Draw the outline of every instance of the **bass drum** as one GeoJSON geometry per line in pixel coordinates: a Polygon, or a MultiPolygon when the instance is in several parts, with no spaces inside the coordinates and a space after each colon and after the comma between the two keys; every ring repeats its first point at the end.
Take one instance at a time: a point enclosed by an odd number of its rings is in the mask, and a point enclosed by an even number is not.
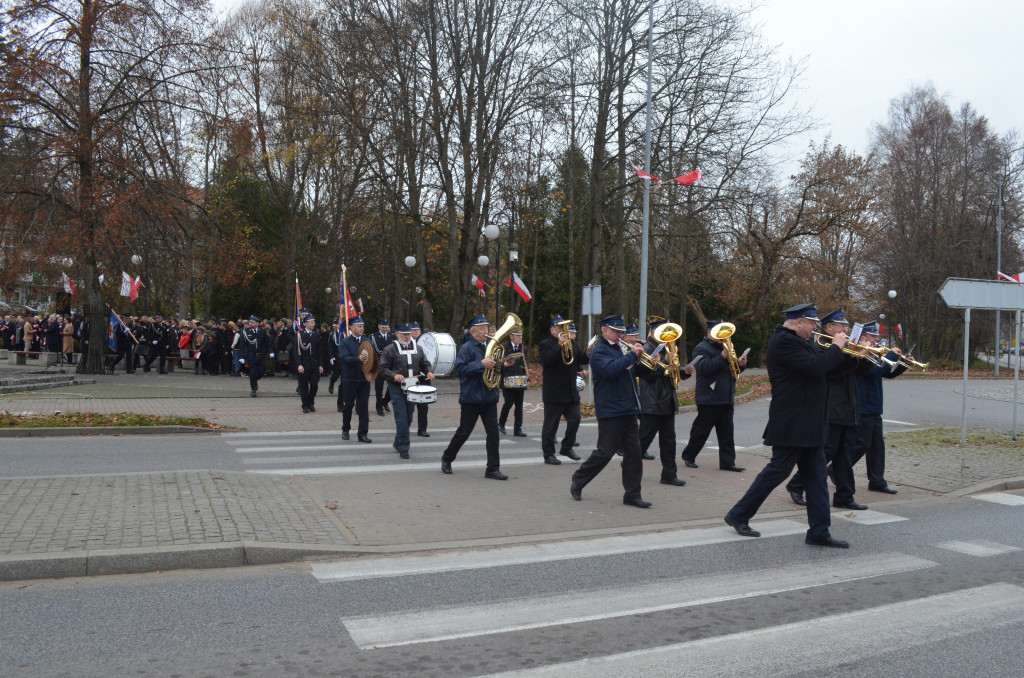
{"type": "Polygon", "coordinates": [[[436,377],[448,376],[453,369],[457,353],[457,345],[451,335],[444,333],[428,332],[422,334],[418,341],[418,345],[423,348],[424,353],[431,366],[432,371],[436,377]]]}

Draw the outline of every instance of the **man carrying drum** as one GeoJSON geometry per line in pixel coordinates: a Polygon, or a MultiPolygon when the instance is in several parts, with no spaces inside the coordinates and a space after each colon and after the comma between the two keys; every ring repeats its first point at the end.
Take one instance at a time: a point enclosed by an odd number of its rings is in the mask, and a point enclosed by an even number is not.
{"type": "Polygon", "coordinates": [[[522,331],[511,331],[510,340],[504,344],[504,355],[523,354],[509,367],[502,366],[501,371],[503,395],[503,404],[499,418],[499,429],[502,434],[506,433],[505,425],[510,411],[514,408],[514,436],[521,437],[527,437],[522,429],[523,423],[523,406],[524,396],[528,383],[525,356],[526,349],[522,342],[522,331]]]}
{"type": "Polygon", "coordinates": [[[396,428],[396,433],[393,446],[402,459],[408,459],[410,443],[409,427],[413,416],[412,403],[408,402],[407,393],[408,388],[415,385],[421,374],[425,374],[428,380],[434,376],[422,349],[413,341],[411,328],[406,323],[397,328],[395,341],[387,345],[381,354],[379,375],[388,386],[396,428]]]}

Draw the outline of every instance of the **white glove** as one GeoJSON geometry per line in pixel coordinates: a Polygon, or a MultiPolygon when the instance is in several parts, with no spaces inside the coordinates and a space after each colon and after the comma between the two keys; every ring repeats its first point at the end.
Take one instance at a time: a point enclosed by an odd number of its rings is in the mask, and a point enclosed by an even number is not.
{"type": "Polygon", "coordinates": [[[330,364],[333,366],[335,363],[335,359],[333,358],[330,359],[330,364]]]}
{"type": "Polygon", "coordinates": [[[274,358],[275,356],[275,354],[274,353],[270,353],[269,356],[270,358],[274,358]]]}
{"type": "Polygon", "coordinates": [[[154,340],[153,339],[152,344],[154,344],[154,345],[158,343],[158,340],[154,340]]]}

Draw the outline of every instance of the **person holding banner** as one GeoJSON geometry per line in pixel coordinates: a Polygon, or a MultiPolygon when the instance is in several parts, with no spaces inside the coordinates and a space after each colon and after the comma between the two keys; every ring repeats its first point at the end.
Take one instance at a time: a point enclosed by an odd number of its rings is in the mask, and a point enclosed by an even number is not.
{"type": "Polygon", "coordinates": [[[368,436],[368,403],[370,392],[370,383],[361,369],[368,359],[368,354],[359,352],[360,345],[364,340],[365,325],[363,320],[359,315],[349,321],[351,334],[341,340],[339,348],[339,360],[341,364],[341,385],[339,390],[342,402],[343,419],[342,424],[342,439],[348,441],[353,409],[357,412],[357,435],[359,442],[368,443],[373,442],[368,436]]]}
{"type": "Polygon", "coordinates": [[[319,379],[323,372],[321,347],[319,334],[316,329],[316,319],[310,315],[305,318],[305,328],[296,335],[296,347],[298,382],[298,390],[302,403],[302,409],[303,413],[315,412],[315,398],[318,388],[319,379]]]}

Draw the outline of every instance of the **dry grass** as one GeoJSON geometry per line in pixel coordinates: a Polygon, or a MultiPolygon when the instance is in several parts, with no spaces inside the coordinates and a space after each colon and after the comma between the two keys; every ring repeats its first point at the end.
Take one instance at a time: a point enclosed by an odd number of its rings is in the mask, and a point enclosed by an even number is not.
{"type": "Polygon", "coordinates": [[[78,427],[124,427],[147,426],[185,426],[228,430],[233,428],[212,423],[202,418],[194,417],[163,416],[128,413],[101,414],[97,413],[62,413],[50,415],[18,415],[5,411],[0,414],[0,428],[55,428],[78,427]]]}

